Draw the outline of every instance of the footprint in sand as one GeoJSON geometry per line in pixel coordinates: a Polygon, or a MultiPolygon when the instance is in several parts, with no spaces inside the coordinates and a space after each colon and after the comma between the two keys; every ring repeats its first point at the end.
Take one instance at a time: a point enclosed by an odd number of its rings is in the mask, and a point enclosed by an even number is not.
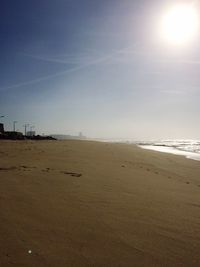
{"type": "Polygon", "coordinates": [[[32,167],[24,165],[19,166],[20,168],[18,169],[22,169],[24,171],[31,171],[31,169],[35,169],[37,167],[32,167]]]}
{"type": "Polygon", "coordinates": [[[0,167],[0,171],[8,171],[17,169],[17,168],[13,166],[14,167],[0,167]]]}
{"type": "Polygon", "coordinates": [[[80,177],[83,175],[81,173],[67,172],[61,172],[67,175],[70,175],[74,177],[80,177]]]}

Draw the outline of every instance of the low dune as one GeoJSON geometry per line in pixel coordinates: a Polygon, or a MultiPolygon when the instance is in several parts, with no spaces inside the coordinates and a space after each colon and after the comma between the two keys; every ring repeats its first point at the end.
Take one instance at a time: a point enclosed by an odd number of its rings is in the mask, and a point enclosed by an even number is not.
{"type": "Polygon", "coordinates": [[[67,141],[0,141],[0,238],[0,266],[40,267],[47,266],[57,267],[72,266],[121,266],[125,267],[156,266],[175,266],[196,267],[200,266],[200,162],[179,156],[141,149],[133,145],[123,144],[116,144],[73,140],[67,141]]]}

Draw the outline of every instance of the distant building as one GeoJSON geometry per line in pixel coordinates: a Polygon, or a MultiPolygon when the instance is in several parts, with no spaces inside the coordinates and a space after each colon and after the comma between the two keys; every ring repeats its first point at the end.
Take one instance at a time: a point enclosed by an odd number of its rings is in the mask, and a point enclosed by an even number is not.
{"type": "Polygon", "coordinates": [[[4,124],[0,123],[0,133],[4,133],[4,124]]]}
{"type": "Polygon", "coordinates": [[[79,132],[78,139],[82,140],[86,139],[86,136],[83,135],[82,132],[79,132]]]}
{"type": "Polygon", "coordinates": [[[36,132],[34,131],[27,131],[26,135],[30,137],[32,137],[36,135],[36,132]]]}

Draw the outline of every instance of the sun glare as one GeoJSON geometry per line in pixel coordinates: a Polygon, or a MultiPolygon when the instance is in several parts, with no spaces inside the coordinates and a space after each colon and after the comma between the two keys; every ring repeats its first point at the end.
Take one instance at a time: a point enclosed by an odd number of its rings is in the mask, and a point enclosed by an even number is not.
{"type": "Polygon", "coordinates": [[[196,34],[197,34],[199,27],[199,20],[198,16],[197,11],[194,6],[190,5],[186,4],[188,5],[177,5],[169,9],[164,16],[162,20],[162,34],[165,40],[170,43],[177,45],[185,44],[186,43],[192,41],[196,34]]]}

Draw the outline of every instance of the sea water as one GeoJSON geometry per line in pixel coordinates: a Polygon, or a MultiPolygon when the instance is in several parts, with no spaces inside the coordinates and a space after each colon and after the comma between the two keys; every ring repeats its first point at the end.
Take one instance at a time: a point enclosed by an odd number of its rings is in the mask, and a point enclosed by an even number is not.
{"type": "Polygon", "coordinates": [[[145,149],[148,149],[162,152],[175,154],[178,155],[182,155],[188,158],[196,160],[200,160],[200,141],[198,140],[163,140],[161,141],[139,142],[136,142],[139,146],[145,149]]]}
{"type": "Polygon", "coordinates": [[[185,156],[187,158],[198,160],[200,161],[200,140],[173,140],[145,141],[136,141],[132,139],[127,139],[123,138],[125,139],[98,139],[98,141],[106,142],[119,143],[135,144],[144,149],[148,149],[166,153],[168,153],[185,156]]]}

